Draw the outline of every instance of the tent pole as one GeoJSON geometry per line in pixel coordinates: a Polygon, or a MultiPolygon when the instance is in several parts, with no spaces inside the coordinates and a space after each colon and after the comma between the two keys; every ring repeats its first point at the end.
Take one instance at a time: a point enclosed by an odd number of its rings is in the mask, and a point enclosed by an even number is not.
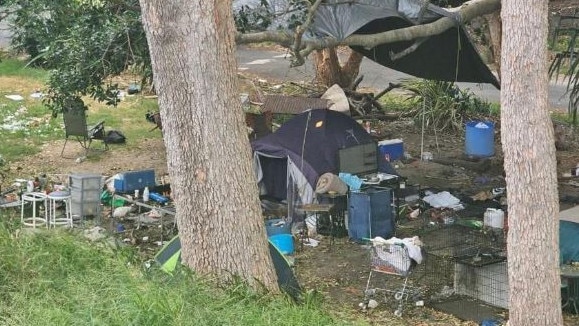
{"type": "Polygon", "coordinates": [[[425,114],[426,100],[424,96],[423,97],[422,117],[421,136],[421,141],[420,158],[422,162],[424,159],[424,143],[425,123],[425,114]]]}

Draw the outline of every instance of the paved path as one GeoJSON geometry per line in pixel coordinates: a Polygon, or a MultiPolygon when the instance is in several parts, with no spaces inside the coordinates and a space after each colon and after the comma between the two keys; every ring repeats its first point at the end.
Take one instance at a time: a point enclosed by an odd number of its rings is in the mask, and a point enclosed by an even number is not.
{"type": "MultiPolygon", "coordinates": [[[[280,51],[267,50],[251,48],[244,46],[239,46],[237,52],[238,67],[240,71],[246,71],[257,75],[263,78],[281,81],[312,81],[315,75],[313,67],[309,61],[303,66],[294,68],[290,68],[290,62],[287,55],[280,51]]],[[[387,87],[391,82],[395,83],[399,82],[403,79],[412,78],[412,76],[381,66],[368,59],[364,59],[361,68],[361,73],[365,76],[360,86],[374,89],[379,91],[387,87]]],[[[471,90],[480,97],[494,103],[500,102],[500,92],[491,85],[485,84],[463,83],[458,83],[459,87],[471,90]]],[[[557,84],[551,83],[549,90],[549,98],[551,107],[562,110],[566,110],[568,102],[568,96],[565,95],[565,85],[561,83],[557,84]]],[[[9,46],[10,36],[7,23],[0,21],[0,48],[5,48],[9,46]]]]}
{"type": "MultiPolygon", "coordinates": [[[[249,72],[257,75],[263,78],[278,81],[309,81],[313,80],[315,73],[311,62],[307,62],[304,66],[294,68],[290,68],[290,61],[287,55],[279,51],[259,49],[240,46],[237,51],[237,57],[239,70],[249,72]]],[[[391,83],[397,83],[404,79],[413,78],[412,76],[384,67],[368,59],[364,59],[361,66],[361,73],[365,76],[360,86],[375,89],[379,91],[385,88],[391,83]]],[[[461,89],[469,89],[482,98],[494,103],[500,103],[500,91],[493,86],[488,84],[462,83],[457,83],[461,89]]],[[[560,84],[551,83],[549,89],[549,99],[552,107],[561,110],[566,110],[568,102],[568,96],[565,95],[565,84],[559,83],[560,84]]]]}

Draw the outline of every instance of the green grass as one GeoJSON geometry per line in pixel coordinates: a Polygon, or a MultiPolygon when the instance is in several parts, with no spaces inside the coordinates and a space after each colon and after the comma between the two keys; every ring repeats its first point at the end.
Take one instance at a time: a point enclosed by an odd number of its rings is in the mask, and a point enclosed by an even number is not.
{"type": "MultiPolygon", "coordinates": [[[[44,89],[48,73],[39,69],[26,67],[26,62],[15,59],[8,58],[0,61],[0,140],[0,154],[6,161],[18,161],[26,156],[38,153],[41,145],[47,142],[64,139],[64,132],[62,116],[53,117],[50,110],[46,107],[41,99],[35,99],[30,96],[34,91],[44,89]],[[19,95],[24,98],[20,101],[15,101],[5,97],[8,95],[19,95]]],[[[105,120],[105,131],[113,129],[123,132],[127,138],[127,143],[123,150],[128,150],[139,145],[142,141],[148,138],[162,138],[160,131],[149,132],[154,125],[149,123],[145,119],[145,112],[158,110],[157,100],[153,98],[146,98],[140,95],[126,96],[117,107],[112,107],[87,99],[88,108],[87,119],[89,124],[105,120]]]]}
{"type": "Polygon", "coordinates": [[[178,325],[343,325],[323,311],[319,300],[306,300],[306,304],[296,305],[284,296],[256,295],[242,285],[235,285],[225,288],[218,288],[197,277],[184,267],[172,276],[163,273],[155,267],[147,268],[137,260],[134,248],[114,248],[103,243],[99,246],[89,243],[69,231],[47,230],[28,234],[15,232],[18,227],[2,224],[0,228],[0,320],[1,325],[178,325]]]}
{"type": "Polygon", "coordinates": [[[2,58],[0,61],[0,76],[16,76],[38,80],[47,80],[48,76],[48,72],[44,70],[31,67],[27,66],[25,61],[14,58],[2,58]]]}

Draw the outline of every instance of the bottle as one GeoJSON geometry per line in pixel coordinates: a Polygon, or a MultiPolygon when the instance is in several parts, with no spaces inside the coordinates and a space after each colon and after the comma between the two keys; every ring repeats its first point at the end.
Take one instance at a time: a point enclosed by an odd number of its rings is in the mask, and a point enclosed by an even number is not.
{"type": "Polygon", "coordinates": [[[27,192],[30,193],[34,191],[34,182],[32,181],[28,181],[27,184],[27,192]]]}
{"type": "Polygon", "coordinates": [[[154,192],[150,192],[149,194],[149,198],[152,200],[161,204],[164,204],[168,202],[168,198],[167,198],[163,196],[158,193],[154,192]]]}
{"type": "Polygon", "coordinates": [[[143,191],[143,193],[142,198],[143,202],[148,202],[149,200],[149,194],[150,196],[149,188],[147,187],[145,187],[143,191]]]}

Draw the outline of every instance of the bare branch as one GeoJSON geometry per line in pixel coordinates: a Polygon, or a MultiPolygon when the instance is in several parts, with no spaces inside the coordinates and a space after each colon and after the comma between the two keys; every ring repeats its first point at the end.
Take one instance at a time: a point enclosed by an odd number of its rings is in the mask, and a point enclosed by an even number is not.
{"type": "MultiPolygon", "coordinates": [[[[443,17],[431,23],[413,26],[406,28],[398,29],[376,34],[356,35],[351,35],[342,41],[329,37],[312,40],[303,40],[300,36],[300,41],[302,49],[298,52],[293,51],[296,58],[304,58],[315,50],[343,45],[348,46],[359,46],[367,48],[372,48],[379,45],[403,41],[409,41],[417,39],[424,38],[440,34],[457,25],[457,20],[462,23],[468,22],[474,18],[495,12],[500,9],[501,0],[471,0],[458,7],[451,10],[455,14],[455,18],[447,17],[443,17]]],[[[278,43],[289,48],[297,39],[287,32],[272,31],[250,34],[237,34],[236,41],[241,44],[248,43],[255,43],[269,41],[278,43]]],[[[295,60],[293,66],[297,64],[299,60],[295,60]]]]}
{"type": "Polygon", "coordinates": [[[391,50],[389,54],[391,61],[395,61],[413,52],[422,44],[428,39],[426,38],[422,38],[417,40],[412,44],[412,45],[405,49],[397,53],[392,52],[391,50]]]}
{"type": "Polygon", "coordinates": [[[313,18],[319,6],[322,2],[322,0],[316,0],[316,2],[309,8],[307,16],[305,22],[301,25],[296,28],[295,38],[292,50],[294,54],[294,60],[297,62],[293,65],[303,65],[305,59],[300,55],[300,51],[302,46],[302,41],[303,33],[311,27],[309,26],[313,23],[313,18]]]}

